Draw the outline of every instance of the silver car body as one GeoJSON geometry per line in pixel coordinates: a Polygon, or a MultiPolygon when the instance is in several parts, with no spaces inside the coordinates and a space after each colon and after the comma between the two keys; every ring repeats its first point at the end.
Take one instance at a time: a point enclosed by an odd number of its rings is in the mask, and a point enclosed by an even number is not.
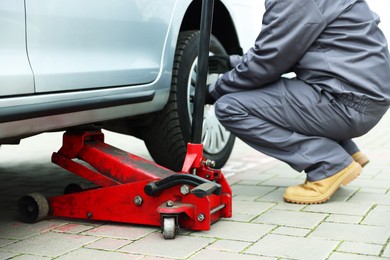
{"type": "MultiPolygon", "coordinates": [[[[192,0],[113,0],[109,1],[97,0],[2,0],[0,4],[0,30],[2,37],[0,44],[0,141],[78,125],[150,113],[162,109],[166,103],[169,93],[174,52],[182,20],[192,0]]],[[[260,28],[263,0],[223,0],[222,2],[229,12],[235,24],[241,47],[245,50],[251,46],[260,28]]]]}

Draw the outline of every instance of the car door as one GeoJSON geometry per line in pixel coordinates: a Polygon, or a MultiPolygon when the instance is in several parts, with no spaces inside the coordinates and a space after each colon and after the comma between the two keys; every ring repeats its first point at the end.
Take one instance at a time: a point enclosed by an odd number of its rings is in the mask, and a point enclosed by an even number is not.
{"type": "Polygon", "coordinates": [[[0,76],[0,96],[34,93],[34,88],[33,75],[28,60],[26,50],[25,25],[25,11],[24,0],[1,0],[0,5],[0,76]]]}
{"type": "Polygon", "coordinates": [[[26,0],[27,42],[28,52],[35,79],[36,93],[88,89],[94,89],[107,87],[136,85],[148,83],[157,79],[160,74],[161,60],[168,30],[174,10],[176,0],[79,0],[26,0]]]}

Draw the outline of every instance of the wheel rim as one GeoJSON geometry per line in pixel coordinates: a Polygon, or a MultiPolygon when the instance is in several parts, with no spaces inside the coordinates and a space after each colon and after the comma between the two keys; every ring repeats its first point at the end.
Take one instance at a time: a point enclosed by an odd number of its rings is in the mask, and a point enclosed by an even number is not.
{"type": "MultiPolygon", "coordinates": [[[[202,142],[205,152],[209,154],[216,154],[222,151],[226,146],[229,140],[231,133],[221,125],[215,114],[214,105],[206,104],[204,108],[204,117],[202,133],[202,142]]],[[[187,108],[189,112],[190,122],[192,122],[192,115],[194,106],[195,86],[197,75],[197,59],[195,59],[191,67],[187,89],[187,100],[190,102],[187,102],[187,108]]],[[[218,76],[217,74],[209,74],[207,78],[207,85],[217,80],[218,76]]]]}

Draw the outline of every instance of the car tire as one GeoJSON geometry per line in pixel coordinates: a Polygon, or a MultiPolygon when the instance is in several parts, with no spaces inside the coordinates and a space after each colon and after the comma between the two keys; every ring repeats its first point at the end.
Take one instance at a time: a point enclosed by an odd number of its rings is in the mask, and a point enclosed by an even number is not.
{"type": "MultiPolygon", "coordinates": [[[[186,31],[180,33],[177,44],[173,66],[171,88],[169,97],[166,105],[163,110],[158,113],[150,125],[143,130],[143,138],[149,152],[155,162],[174,171],[181,171],[187,148],[187,143],[190,142],[191,134],[192,111],[193,105],[193,97],[195,90],[196,69],[198,52],[199,38],[200,34],[199,31],[186,31]]],[[[222,126],[216,118],[213,105],[205,105],[205,109],[202,142],[204,146],[204,156],[208,159],[215,161],[215,168],[220,168],[226,163],[233,149],[235,137],[222,126]]],[[[226,54],[226,52],[218,40],[213,35],[211,38],[210,53],[215,54],[226,54]]],[[[208,84],[217,79],[218,75],[208,75],[208,84]]]]}

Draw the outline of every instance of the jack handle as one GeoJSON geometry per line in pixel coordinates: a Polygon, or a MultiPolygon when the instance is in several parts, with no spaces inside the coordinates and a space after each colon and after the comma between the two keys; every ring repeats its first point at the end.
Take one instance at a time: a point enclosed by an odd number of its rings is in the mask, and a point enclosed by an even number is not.
{"type": "Polygon", "coordinates": [[[208,195],[214,194],[215,195],[220,195],[223,187],[219,184],[200,177],[195,175],[187,174],[175,174],[155,182],[151,182],[144,186],[144,191],[147,195],[152,196],[156,195],[163,191],[176,185],[185,184],[195,186],[190,192],[199,198],[202,198],[208,195]]]}

